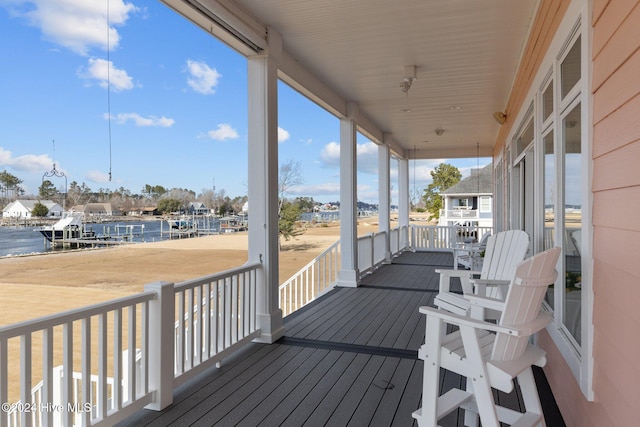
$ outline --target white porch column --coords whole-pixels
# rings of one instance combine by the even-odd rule
[[[410,206],[409,195],[409,172],[408,159],[404,158],[398,159],[398,190],[399,194],[398,213],[398,219],[399,227],[409,227],[409,210]],[[404,231],[401,235],[400,247],[404,248],[408,247],[410,243],[408,239],[410,233]]]
[[[390,213],[391,205],[390,182],[390,150],[387,139],[389,136],[385,134],[383,144],[378,146],[378,184],[379,189],[378,212],[379,232],[386,232],[385,247],[385,261],[391,262],[390,237]]]
[[[357,164],[356,154],[357,152],[356,139],[357,125],[356,121],[357,113],[357,104],[351,101],[347,106],[347,117],[342,119],[340,123],[340,231],[341,253],[341,269],[338,273],[338,286],[351,287],[357,287],[359,274],[357,266]]]
[[[283,335],[283,325],[282,312],[279,307],[278,224],[278,152],[277,129],[278,124],[277,111],[277,63],[272,49],[272,53],[248,58],[248,154],[248,195],[250,210],[250,223],[248,235],[249,246],[248,251],[249,262],[262,262],[263,268],[258,272],[257,283],[257,314],[261,337],[255,341],[272,343]],[[277,34],[270,33],[270,45],[277,50],[281,44],[275,43],[273,39]]]

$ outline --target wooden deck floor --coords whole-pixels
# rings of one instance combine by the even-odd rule
[[[211,370],[175,391],[173,405],[161,412],[143,410],[120,425],[183,426],[407,426],[416,425],[410,414],[420,406],[423,361],[417,359],[417,351],[424,339],[424,318],[418,313],[418,307],[431,304],[439,286],[434,269],[451,266],[453,261],[450,253],[406,253],[365,278],[359,288],[338,288],[285,319],[286,336],[273,345],[252,344],[241,352],[225,360],[221,368]],[[564,426],[542,371],[537,369],[536,376],[548,426]],[[502,403],[520,409],[521,400],[517,390],[509,395],[501,394],[496,396]],[[461,385],[459,376],[447,373],[442,378],[442,390]],[[442,426],[462,425],[460,413],[453,413],[440,422]]]

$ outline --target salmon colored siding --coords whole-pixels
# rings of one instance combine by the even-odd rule
[[[594,56],[593,81],[592,87],[596,92],[602,83],[616,73],[618,68],[628,60],[638,48],[638,40],[640,40],[640,5],[634,1],[612,1],[596,24],[593,41],[598,40],[605,46],[597,52],[593,52]],[[629,8],[632,4],[634,9]]]
[[[548,352],[548,364],[544,369],[567,426],[640,426],[640,364],[637,359],[640,354],[640,271],[640,116],[640,0],[584,0],[590,7],[592,32],[590,40],[591,70],[591,101],[592,175],[593,267],[593,372],[592,377],[593,401],[588,401],[560,351],[546,331],[541,332],[538,344]],[[508,122],[500,129],[493,151],[496,156],[501,152],[519,111],[528,107],[534,78],[540,73],[539,68],[570,2],[542,0],[507,105]]]
[[[636,140],[640,129],[640,116],[638,112],[640,108],[640,96],[636,96],[624,105],[609,114],[605,119],[594,124],[594,132],[593,157],[597,158],[605,154],[616,150]],[[602,92],[598,92],[594,97],[594,103],[607,96]],[[624,127],[619,124],[624,122]],[[597,108],[594,105],[594,113]]]
[[[594,270],[593,285],[594,296],[593,317],[593,355],[594,361],[593,386],[595,401],[586,405],[586,413],[591,418],[601,420],[600,425],[640,425],[637,405],[640,400],[640,365],[636,360],[640,352],[640,340],[637,332],[640,327],[640,311],[637,304],[640,299],[640,275],[637,268],[640,250],[640,209],[640,85],[640,1],[594,2],[592,59],[593,71],[591,86],[593,94],[593,224],[594,228],[593,243]]]

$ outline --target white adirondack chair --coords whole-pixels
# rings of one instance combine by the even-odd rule
[[[450,293],[450,286],[451,278],[459,277],[464,297],[475,294],[494,298],[503,299],[506,294],[506,289],[513,277],[517,264],[523,260],[529,247],[529,238],[526,232],[519,230],[507,230],[488,237],[481,271],[469,270],[438,269],[434,271],[440,275],[439,292],[433,303],[438,307],[460,315],[465,314],[469,308],[469,304],[458,294]],[[491,316],[491,310],[487,310],[486,316]]]
[[[551,319],[550,313],[540,311],[541,305],[548,285],[554,282],[557,275],[555,268],[560,254],[560,248],[553,248],[527,259],[518,265],[504,301],[478,296],[469,296],[471,304],[491,307],[500,310],[502,314],[498,324],[427,307],[421,307],[420,312],[426,315],[426,334],[425,343],[419,351],[419,358],[424,360],[424,369],[422,407],[412,414],[421,427],[437,426],[438,420],[459,407],[465,410],[465,425],[477,425],[478,414],[483,427],[498,427],[500,422],[522,426],[545,426],[544,418],[531,367],[535,365],[541,367],[546,364],[546,352],[529,343],[530,336],[545,327]],[[525,408],[523,413],[496,405],[492,392],[492,387],[507,393],[514,389],[514,378],[518,379]],[[439,397],[439,383],[440,367],[467,377],[467,390],[453,389]],[[444,335],[446,324],[458,325],[459,329],[455,332]]]
[[[478,243],[465,243],[458,246],[454,247],[454,269],[457,269],[458,265],[461,265],[470,270],[478,270],[482,264],[480,254],[486,250],[488,239],[491,235],[491,233],[485,233],[482,238]]]

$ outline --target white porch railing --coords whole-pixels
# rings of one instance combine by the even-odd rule
[[[449,251],[458,243],[467,242],[473,240],[480,241],[485,233],[491,233],[494,227],[460,226],[423,226],[411,225],[411,238],[410,240],[411,248],[415,250],[442,251]]]
[[[0,403],[4,404],[0,420],[0,426],[112,425],[142,408],[161,409],[171,402],[173,389],[238,349],[260,335],[256,317],[258,263],[177,284],[162,282],[146,285],[143,293],[0,328]],[[338,241],[280,287],[281,307],[285,316],[305,305],[335,285],[340,267],[340,246]],[[470,237],[480,238],[492,228],[473,228],[422,226],[413,225],[390,231],[389,250],[392,257],[407,248],[430,250],[449,250],[455,242]],[[386,233],[375,233],[358,239],[358,270],[364,275],[386,261]],[[34,388],[32,378],[43,378]]]
[[[0,328],[0,402],[3,406],[0,418],[0,426],[13,425],[27,426],[78,425],[108,425],[151,403],[153,398],[153,389],[150,385],[150,355],[161,350],[151,348],[148,337],[151,324],[160,320],[153,316],[153,305],[157,303],[154,291],[146,291],[136,295]],[[16,389],[9,390],[9,378],[19,377]],[[131,349],[140,348],[142,357],[137,361],[137,351],[123,353],[124,347]],[[42,384],[32,387],[33,377],[42,377]],[[136,372],[137,363],[140,367],[141,376],[124,374]],[[20,367],[18,374],[14,370],[18,363]],[[112,414],[121,414],[112,420]]]
[[[261,264],[252,264],[233,270],[177,284],[156,283],[145,286],[145,291],[135,295],[0,328],[0,426],[93,426],[112,425],[143,408],[160,409],[170,403],[173,389],[259,335],[256,318],[256,276]],[[36,386],[32,387],[32,378],[43,378]]]
[[[479,210],[475,209],[456,209],[450,210],[440,209],[440,218],[445,219],[475,219],[479,218]]]
[[[280,307],[284,317],[301,308],[327,291],[333,288],[338,278],[338,273],[340,269],[340,242],[338,241],[332,245],[320,255],[306,265],[294,275],[279,286]]]
[[[174,356],[174,387],[183,383],[205,369],[220,361],[232,352],[260,335],[256,319],[256,274],[261,265],[254,264],[181,283],[175,285],[176,310]]]

